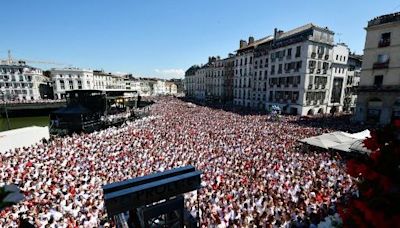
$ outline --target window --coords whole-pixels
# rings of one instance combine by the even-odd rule
[[[292,54],[292,48],[289,48],[287,51],[287,58],[290,58]]]
[[[375,75],[374,82],[374,86],[380,87],[381,85],[382,87],[383,79],[383,75],[377,75],[376,77]]]
[[[279,64],[278,70],[278,74],[281,74],[282,72],[282,64]]]
[[[296,48],[296,52],[295,57],[300,57],[301,51],[301,46],[297,46]]]
[[[379,54],[377,60],[378,63],[385,63],[389,61],[389,56],[386,54]]]
[[[247,58],[245,58],[245,63],[243,64],[247,65]]]
[[[337,54],[336,56],[336,60],[338,60],[339,56]]]
[[[275,65],[271,66],[271,75],[274,75],[275,73]]]
[[[381,40],[380,38],[379,43],[378,47],[385,47],[390,46],[390,42],[391,34],[390,32],[388,33],[383,33],[381,36]]]

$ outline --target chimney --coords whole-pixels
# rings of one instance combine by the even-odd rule
[[[240,48],[242,48],[246,46],[247,46],[247,42],[244,40],[240,40]]]
[[[230,53],[228,55],[229,59],[230,58],[234,57],[234,54]]]
[[[274,41],[277,37],[277,33],[278,31],[276,27],[274,30]]]
[[[250,45],[250,44],[254,43],[254,37],[250,36],[248,40],[248,44]]]
[[[212,59],[212,57],[210,55],[208,58],[208,63],[210,63]]]

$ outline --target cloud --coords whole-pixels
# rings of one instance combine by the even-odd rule
[[[177,78],[183,78],[185,71],[182,69],[155,69],[154,71],[161,77],[166,79]]]

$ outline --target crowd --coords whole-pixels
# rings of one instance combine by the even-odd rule
[[[106,216],[103,203],[102,185],[190,164],[203,171],[202,180],[203,188],[197,192],[186,194],[186,207],[195,217],[200,216],[202,227],[326,227],[331,225],[332,221],[338,220],[335,205],[347,193],[355,191],[354,182],[345,171],[343,160],[339,155],[325,152],[302,152],[299,148],[296,140],[330,131],[323,127],[310,127],[298,124],[294,120],[298,117],[284,117],[277,121],[271,121],[264,115],[241,115],[231,112],[194,105],[171,98],[163,98],[150,107],[151,116],[124,125],[118,128],[111,128],[97,132],[56,138],[48,142],[13,150],[0,155],[0,184],[17,184],[25,195],[25,200],[0,212],[0,227],[15,227],[21,217],[38,227],[109,227],[114,225]]]

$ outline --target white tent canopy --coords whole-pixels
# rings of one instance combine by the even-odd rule
[[[364,153],[369,151],[363,145],[363,140],[370,136],[370,130],[364,130],[364,131],[352,134],[344,132],[338,131],[308,138],[300,140],[300,142],[313,146],[325,149],[330,149],[342,151],[347,152],[355,151]]]

